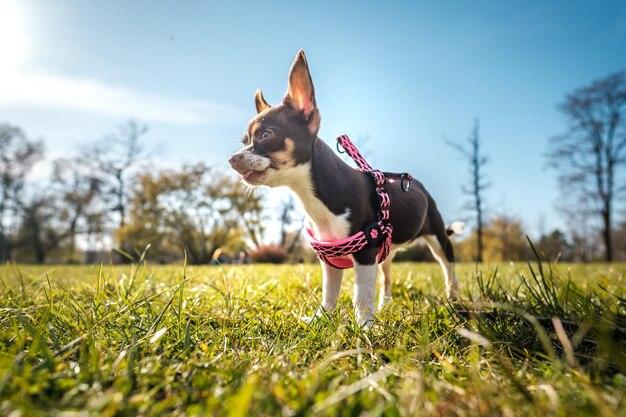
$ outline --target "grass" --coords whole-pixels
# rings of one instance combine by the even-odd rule
[[[370,331],[361,331],[353,321],[350,299],[353,275],[348,271],[339,309],[307,327],[299,318],[313,312],[321,295],[321,271],[317,266],[240,266],[211,267],[159,266],[142,263],[130,266],[76,267],[6,265],[0,272],[0,415],[150,416],[155,415],[334,415],[535,416],[626,415],[626,264],[567,265],[529,264],[462,265],[457,268],[463,294],[459,304],[445,302],[440,268],[429,264],[396,264],[393,302],[377,315],[377,322]]]

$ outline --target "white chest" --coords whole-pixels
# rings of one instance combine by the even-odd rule
[[[325,241],[331,241],[341,239],[348,237],[350,229],[349,217],[350,213],[348,209],[343,214],[337,215],[331,212],[322,201],[315,196],[310,174],[310,164],[305,164],[290,169],[290,181],[287,185],[297,196],[308,218],[317,239]]]

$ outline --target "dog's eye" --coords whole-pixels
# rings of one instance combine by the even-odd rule
[[[268,138],[272,135],[272,133],[271,131],[266,129],[266,130],[263,131],[260,138],[262,140],[264,140]]]

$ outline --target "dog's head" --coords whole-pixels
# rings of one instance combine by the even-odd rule
[[[320,117],[315,100],[314,89],[305,55],[301,49],[297,55],[290,71],[287,93],[282,102],[275,106],[269,106],[259,89],[255,95],[257,114],[250,122],[242,140],[244,147],[229,158],[230,165],[238,172],[246,183],[253,185],[281,186],[290,184],[296,171],[308,166],[320,123]]]

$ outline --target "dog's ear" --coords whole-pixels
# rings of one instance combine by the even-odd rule
[[[258,113],[260,113],[270,107],[271,107],[266,101],[263,96],[262,92],[259,88],[255,94],[255,102],[256,108]]]
[[[284,103],[291,106],[303,114],[308,123],[309,131],[316,136],[320,123],[320,117],[316,104],[313,85],[304,51],[300,49],[290,70],[287,94],[284,99]]]

